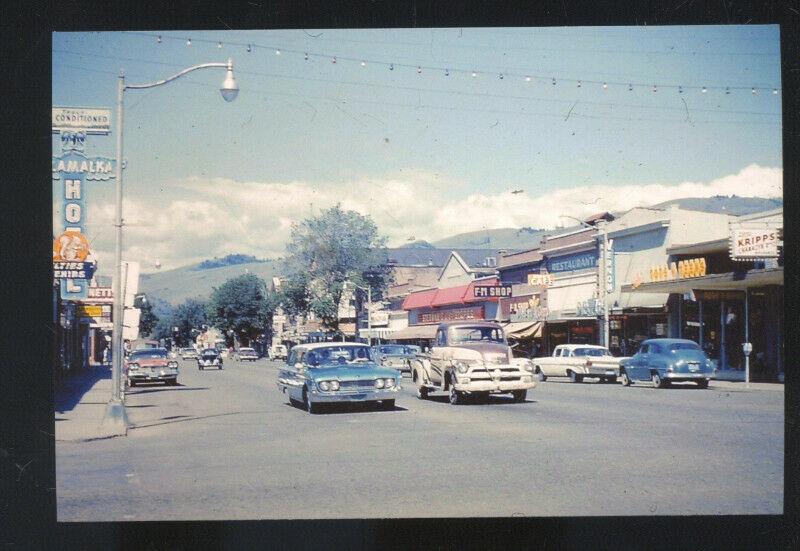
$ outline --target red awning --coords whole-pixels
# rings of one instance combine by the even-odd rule
[[[431,306],[440,306],[463,303],[465,295],[468,289],[469,285],[462,285],[456,287],[441,289],[440,288],[431,302]]]
[[[404,300],[402,307],[403,310],[410,310],[419,308],[430,307],[433,299],[437,292],[437,289],[432,289],[428,290],[415,292],[408,295]]]

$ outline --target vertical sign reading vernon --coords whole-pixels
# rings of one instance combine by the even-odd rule
[[[88,283],[94,271],[95,263],[86,261],[89,255],[88,242],[85,236],[86,214],[86,181],[106,181],[115,177],[115,161],[107,157],[87,157],[84,150],[87,133],[106,135],[110,132],[111,109],[52,107],[52,132],[61,135],[61,156],[53,156],[52,171],[54,185],[59,187],[62,203],[61,230],[55,238],[53,253],[55,275],[61,279],[61,298],[65,300],[86,299],[88,292]]]

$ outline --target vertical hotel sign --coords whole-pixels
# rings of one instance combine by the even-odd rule
[[[107,157],[88,157],[84,151],[86,136],[90,134],[105,135],[110,133],[111,109],[52,107],[52,132],[61,135],[61,154],[52,158],[52,172],[53,184],[59,188],[62,201],[60,228],[54,228],[55,237],[53,251],[54,275],[61,280],[61,298],[65,300],[78,300],[87,298],[89,282],[96,266],[91,260],[88,241],[85,236],[86,220],[86,181],[106,181],[115,177],[115,161]]]

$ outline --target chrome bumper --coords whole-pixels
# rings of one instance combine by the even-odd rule
[[[533,389],[537,385],[535,378],[532,375],[530,382],[523,382],[522,379],[507,381],[500,381],[489,379],[484,379],[472,380],[468,383],[463,383],[457,382],[454,386],[457,391],[462,392],[494,392],[499,393],[510,392],[514,390],[522,390]]]
[[[664,376],[664,378],[672,380],[688,380],[705,379],[709,379],[712,377],[713,373],[709,371],[699,371],[697,372],[667,372]]]
[[[178,370],[172,369],[166,369],[164,370],[159,370],[155,372],[142,372],[138,370],[128,372],[128,380],[145,381],[151,380],[156,381],[175,378],[178,376]]]
[[[317,390],[310,391],[309,399],[313,402],[350,402],[373,401],[395,399],[399,391],[402,387],[398,385],[390,389],[371,389],[363,391],[351,392],[343,392],[339,391],[331,392],[324,392]]]

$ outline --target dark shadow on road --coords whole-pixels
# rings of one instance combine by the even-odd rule
[[[186,391],[205,390],[209,390],[211,387],[191,387],[169,386],[157,386],[159,387],[148,388],[144,388],[140,390],[127,390],[126,395],[132,396],[149,393],[156,392]],[[136,388],[139,389],[138,385]]]
[[[155,405],[151,404],[144,404],[142,405],[126,405],[126,408],[130,409],[131,408],[144,408],[155,407]]]
[[[148,423],[131,425],[130,429],[137,429],[168,424],[207,419],[234,415],[251,414],[266,414],[270,411],[238,411],[234,412],[229,412],[199,416],[172,416],[163,418],[159,421]]]
[[[515,404],[518,402],[514,402],[513,397],[509,395],[491,395],[485,399],[483,399],[472,397],[467,397],[464,403],[459,405],[468,406],[502,404]],[[445,394],[438,394],[436,395],[429,395],[425,401],[440,403],[449,405],[449,396]],[[539,403],[535,400],[526,399],[518,404],[531,403]]]
[[[396,405],[391,409],[382,409],[376,405],[364,402],[351,402],[347,403],[329,403],[317,404],[322,407],[318,410],[320,414],[336,414],[359,413],[370,413],[379,412],[384,413],[409,411],[407,409]],[[291,404],[285,402],[285,406],[303,411],[306,411],[302,403]]]
[[[83,396],[100,380],[112,378],[110,366],[87,369],[66,378],[57,384],[55,395],[54,406],[55,411],[59,413],[70,411],[78,404]]]

